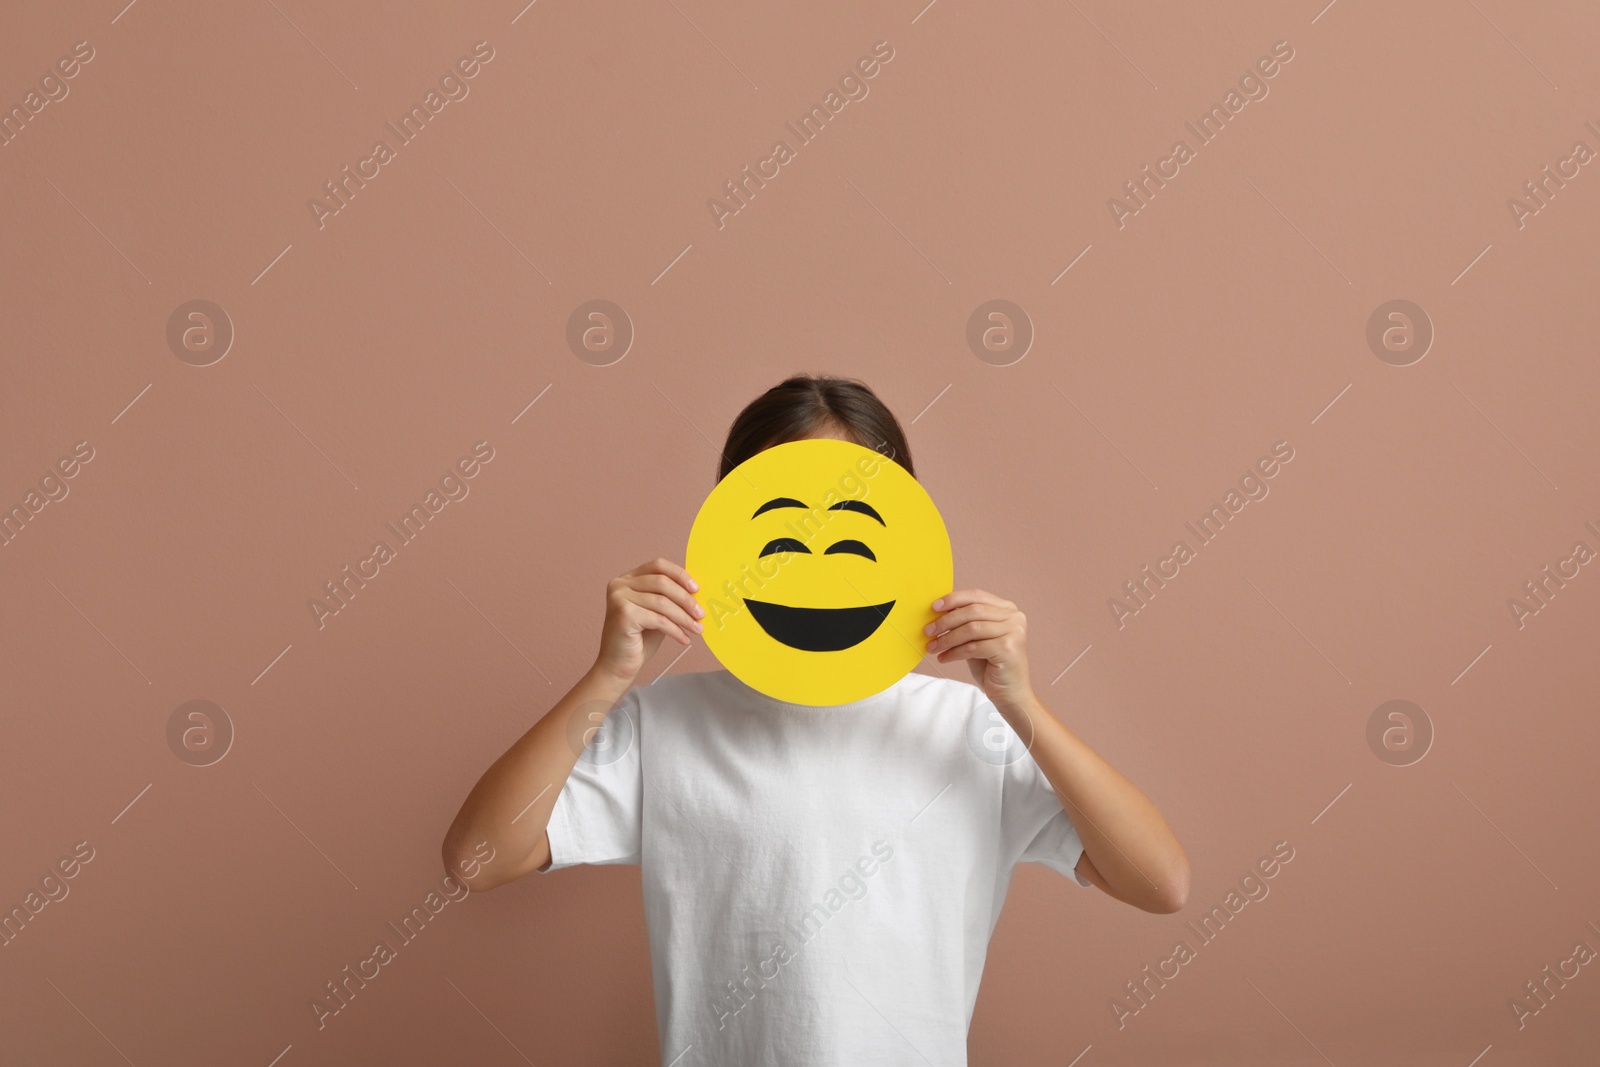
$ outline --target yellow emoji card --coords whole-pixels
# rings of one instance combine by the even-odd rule
[[[931,602],[951,591],[953,568],[948,532],[933,501],[913,476],[897,463],[861,445],[833,439],[810,439],[781,444],[760,452],[734,469],[713,488],[692,524],[685,566],[701,587],[695,598],[705,610],[703,637],[716,658],[736,677],[758,691],[786,703],[821,706],[853,702],[883,691],[911,671],[923,657],[926,644],[923,628],[935,618]]]

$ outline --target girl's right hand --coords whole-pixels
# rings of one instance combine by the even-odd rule
[[[691,596],[699,587],[682,566],[658,557],[610,581],[607,586],[605,620],[596,668],[628,685],[655,653],[666,635],[687,647],[691,644],[691,634],[701,633],[704,611]]]

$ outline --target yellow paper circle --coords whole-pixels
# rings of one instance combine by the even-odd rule
[[[765,449],[738,466],[713,488],[692,524],[685,565],[700,586],[696,599],[705,610],[703,637],[714,655],[732,674],[756,690],[783,702],[816,706],[849,703],[883,691],[911,671],[923,657],[928,639],[922,629],[935,618],[931,602],[951,591],[953,564],[947,529],[929,495],[904,467],[861,445],[832,439],[807,439]]]

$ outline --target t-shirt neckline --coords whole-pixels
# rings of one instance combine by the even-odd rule
[[[855,701],[834,705],[808,705],[783,701],[763,693],[750,686],[731,672],[725,670],[729,683],[749,702],[773,709],[788,710],[805,714],[826,714],[839,712],[866,711],[888,704],[895,698],[900,690],[916,672],[910,672],[879,692]]]

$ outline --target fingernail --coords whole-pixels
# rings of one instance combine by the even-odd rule
[[[692,577],[688,579],[688,587],[691,592],[696,592],[700,589],[698,583]]]
[[[703,618],[705,614],[705,609],[698,604],[694,604],[694,610],[695,618]]]
[[[935,632],[935,624],[930,623],[924,627],[924,633],[929,636],[933,636]]]
[[[943,597],[933,602],[932,607],[933,610],[937,611],[941,610],[944,602]]]
[[[692,625],[693,629],[697,632],[703,632],[703,625],[698,622],[693,622]]]

